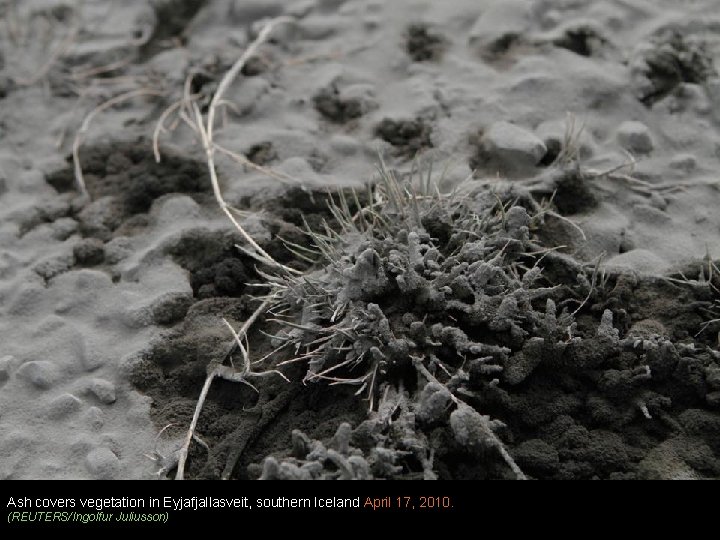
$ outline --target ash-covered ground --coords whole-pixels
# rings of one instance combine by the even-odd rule
[[[185,478],[416,479],[679,479],[720,477],[720,107],[720,18],[715,0],[447,0],[262,0],[5,1],[0,1],[0,478],[173,478],[180,462]],[[182,450],[195,410],[200,410],[186,462]],[[253,49],[234,79],[224,78],[247,49]],[[267,36],[261,31],[271,19],[278,23]]]

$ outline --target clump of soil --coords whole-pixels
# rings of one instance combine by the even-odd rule
[[[255,55],[250,57],[241,69],[241,74],[247,77],[252,77],[260,75],[266,72],[270,68],[271,64],[270,60],[265,55]]]
[[[174,46],[173,41],[182,43],[185,38],[185,31],[189,24],[205,3],[204,0],[159,0],[152,3],[156,17],[156,23],[152,34],[141,50],[142,57],[146,59],[156,54],[166,47]]]
[[[169,193],[186,193],[190,194],[208,191],[209,179],[204,164],[175,155],[165,155],[160,163],[156,162],[150,146],[147,140],[135,143],[115,143],[84,148],[81,157],[84,178],[89,194],[93,200],[108,196],[120,198],[129,215],[146,212],[156,198]],[[73,167],[69,166],[46,176],[46,181],[61,193],[75,189],[75,179]]]
[[[566,216],[574,215],[586,212],[598,206],[599,202],[597,195],[592,191],[589,180],[577,164],[552,170],[547,176],[547,180],[542,188],[532,190],[533,195],[552,197],[552,201],[560,214]]]
[[[712,56],[708,50],[705,41],[691,37],[685,37],[681,31],[674,29],[664,29],[650,40],[651,47],[644,51],[634,67],[633,79],[635,90],[639,100],[649,107],[673,92],[682,83],[702,84],[711,76],[717,75]]]
[[[178,156],[165,155],[160,163],[156,162],[149,143],[145,141],[128,143],[117,143],[87,147],[80,153],[86,187],[93,202],[80,212],[80,219],[84,234],[106,239],[123,224],[126,232],[144,224],[142,215],[147,212],[156,198],[171,193],[183,193],[191,195],[199,195],[210,190],[210,182],[204,164]],[[46,175],[46,181],[62,194],[76,189],[74,170],[71,163],[67,167]]]
[[[190,282],[195,298],[230,297],[241,297],[249,281],[257,279],[257,274],[254,269],[254,261],[243,255],[235,246],[243,241],[236,233],[199,229],[184,233],[179,239],[166,249],[176,262],[190,273]]]
[[[400,154],[412,156],[422,150],[433,147],[431,136],[432,128],[423,120],[419,118],[415,119],[401,119],[397,120],[385,118],[376,126],[375,131],[376,135],[396,148]]]
[[[554,39],[553,43],[555,46],[569,50],[581,56],[589,57],[597,55],[600,50],[608,44],[607,39],[603,36],[594,28],[588,25],[580,25],[566,29],[561,36]]]
[[[246,151],[245,155],[251,162],[261,166],[267,165],[278,157],[277,153],[271,141],[263,141],[265,142],[258,143],[252,146]]]
[[[321,89],[313,98],[313,102],[317,111],[326,119],[334,123],[343,124],[360,117],[365,113],[365,106],[362,100],[356,97],[343,97],[336,86],[333,85],[329,87]]]
[[[442,36],[433,32],[427,24],[411,24],[407,29],[406,44],[406,50],[408,54],[414,62],[432,61],[436,61],[440,59],[444,50],[446,43]]]

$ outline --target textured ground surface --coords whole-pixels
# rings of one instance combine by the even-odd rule
[[[414,155],[437,170],[449,165],[440,186],[447,191],[470,175],[474,187],[554,199],[553,211],[534,238],[590,265],[600,258],[612,276],[606,297],[596,297],[577,318],[581,333],[593,343],[605,309],[611,309],[621,341],[634,336],[671,339],[676,351],[656,360],[661,378],[641,397],[656,425],[643,424],[639,403],[617,403],[627,381],[606,381],[617,375],[564,375],[560,386],[542,367],[507,396],[486,391],[486,381],[471,378],[472,406],[504,421],[514,435],[511,452],[529,475],[541,477],[718,477],[718,412],[717,323],[695,338],[712,314],[713,295],[674,288],[657,276],[713,279],[701,264],[720,253],[720,76],[720,17],[715,0],[454,0],[442,1],[309,0],[109,1],[0,1],[0,478],[146,478],[161,469],[154,452],[170,457],[191,416],[209,362],[226,356],[231,337],[218,316],[238,325],[253,311],[247,293],[262,280],[254,263],[233,246],[241,241],[213,203],[200,144],[184,125],[161,137],[162,162],[155,163],[151,137],[162,111],[181,96],[188,73],[196,72],[190,90],[204,111],[220,78],[254,37],[261,19],[288,13],[298,22],[278,29],[229,90],[216,139],[220,144],[277,173],[274,178],[219,155],[218,168],[228,201],[246,211],[241,223],[279,261],[294,260],[279,238],[303,243],[303,213],[312,225],[331,217],[320,192],[327,188],[360,187],[373,178],[379,151],[399,174],[410,171]],[[402,437],[402,433],[360,433],[368,404],[339,387],[298,388],[305,371],[299,365],[286,372],[297,384],[265,380],[260,392],[228,382],[216,383],[197,431],[214,450],[208,461],[201,445],[193,446],[190,472],[200,476],[259,476],[258,464],[269,452],[284,460],[296,428],[293,459],[309,463],[313,438],[347,459],[359,448],[377,476],[421,474],[428,467],[418,458],[404,463],[405,470],[387,469],[370,448]],[[446,440],[454,419],[430,417],[425,428],[428,448],[443,448],[439,476],[504,477],[506,472],[480,467]],[[101,103],[130,91],[139,95],[96,113],[83,133],[80,157],[92,203],[77,197],[71,158],[73,140],[87,114]],[[633,370],[647,360],[612,341],[593,370]],[[568,146],[583,172],[582,183],[558,167]],[[344,421],[354,429],[351,439],[345,427],[328,443]],[[686,352],[691,341],[709,351]]]

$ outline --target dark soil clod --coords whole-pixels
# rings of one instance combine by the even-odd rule
[[[385,118],[376,126],[375,131],[377,136],[394,146],[402,154],[411,156],[422,150],[433,147],[431,136],[432,129],[423,119],[404,119],[396,120]]]
[[[553,201],[560,213],[567,216],[581,213],[597,207],[599,202],[597,196],[591,191],[588,180],[583,177],[582,172],[576,168],[563,171],[558,175],[554,184],[554,194]]]
[[[104,245],[102,241],[92,238],[80,240],[73,248],[73,253],[77,264],[83,266],[95,266],[103,263],[105,256]]]
[[[413,24],[407,29],[406,50],[414,62],[435,61],[440,59],[444,50],[446,43],[443,37],[432,32],[428,26],[424,24]]]
[[[185,30],[190,22],[194,18],[206,2],[203,0],[160,0],[152,3],[156,16],[156,24],[152,34],[141,50],[142,58],[149,58],[167,46],[174,39],[182,40]]]
[[[178,264],[190,272],[190,282],[195,298],[230,297],[238,297],[242,295],[248,282],[257,277],[252,260],[249,260],[234,246],[242,241],[235,234],[197,230],[186,233],[168,248],[168,252],[172,255]]]
[[[581,56],[589,57],[597,54],[601,47],[607,44],[607,40],[602,36],[591,26],[584,25],[566,29],[562,36],[552,41],[555,46],[569,50]]]
[[[642,56],[642,64],[635,76],[636,92],[640,101],[649,107],[673,92],[682,83],[690,83],[701,84],[713,75],[717,75],[712,56],[708,50],[706,44],[702,41],[684,37],[680,31],[671,29],[661,32],[650,40],[654,48]]]
[[[145,225],[143,215],[149,210],[154,200],[163,195],[174,193],[198,195],[211,189],[206,168],[203,164],[177,156],[166,155],[160,163],[156,163],[149,142],[100,145],[82,149],[81,160],[86,186],[93,202],[80,212],[82,228],[86,235],[106,238],[124,224],[127,233]],[[46,181],[59,192],[63,193],[77,189],[73,166],[69,166],[46,175]],[[99,215],[95,209],[102,210]]]
[[[242,68],[241,70],[241,74],[247,77],[252,77],[260,75],[266,72],[270,67],[270,62],[265,56],[256,55],[249,58]]]
[[[267,165],[278,157],[277,153],[271,141],[265,141],[252,146],[246,151],[245,155],[251,162],[261,166]]]
[[[326,119],[339,124],[343,124],[358,118],[365,113],[363,101],[358,98],[343,98],[336,86],[331,87],[322,89],[313,97],[313,102],[317,111]]]

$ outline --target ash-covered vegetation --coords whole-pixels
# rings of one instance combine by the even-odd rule
[[[427,183],[413,187],[398,180],[386,169],[372,204],[353,214],[345,197],[332,206],[341,229],[312,235],[321,259],[317,269],[299,278],[274,278],[272,300],[283,329],[272,337],[276,349],[293,353],[278,365],[299,364],[306,366],[303,384],[351,385],[368,405],[368,419],[354,426],[343,422],[327,440],[314,440],[300,431],[293,431],[287,452],[277,452],[250,470],[262,478],[551,478],[562,479],[692,477],[720,475],[720,413],[720,355],[711,336],[674,340],[680,329],[670,329],[657,319],[643,318],[665,300],[660,292],[642,307],[632,302],[632,291],[649,289],[638,277],[603,272],[599,267],[586,267],[534,241],[531,232],[544,217],[493,192],[478,192],[463,196],[440,196]],[[717,266],[709,261],[704,282],[674,282],[695,300],[687,311],[717,307]]]

